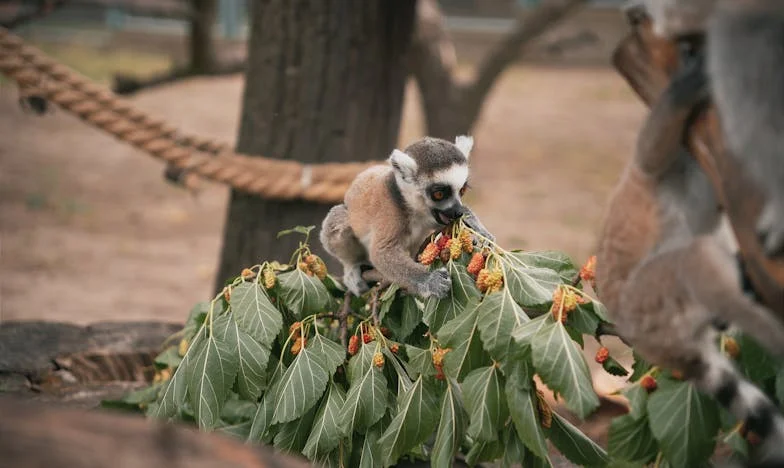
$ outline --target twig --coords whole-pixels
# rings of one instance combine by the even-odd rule
[[[338,316],[340,331],[340,337],[341,343],[344,348],[347,346],[347,318],[349,314],[350,310],[350,305],[352,294],[347,291],[344,296],[344,301],[340,310]]]
[[[615,325],[611,323],[604,322],[600,322],[597,328],[595,336],[597,337],[604,336],[613,336],[619,339],[625,344],[630,347],[632,346],[619,334]]]
[[[371,316],[374,326],[377,327],[379,326],[379,322],[377,313],[379,293],[379,289],[375,289],[372,295],[371,300]]]

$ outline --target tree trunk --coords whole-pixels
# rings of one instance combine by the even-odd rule
[[[215,23],[216,17],[217,0],[191,0],[192,10],[191,14],[189,43],[190,61],[190,72],[193,74],[206,74],[212,72],[216,67],[217,63],[215,46],[213,38],[213,28]]]
[[[248,65],[237,151],[247,154],[263,154],[310,163],[383,159],[395,146],[400,122],[407,71],[403,61],[409,44],[415,18],[415,0],[266,0],[255,3],[253,10]],[[302,201],[280,202],[232,192],[224,232],[223,247],[215,290],[221,288],[226,279],[239,273],[243,267],[267,260],[288,261],[300,238],[294,235],[276,239],[277,232],[298,225],[319,225],[330,206]],[[316,252],[323,254],[314,230],[311,245]]]

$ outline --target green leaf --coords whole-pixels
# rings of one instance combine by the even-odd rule
[[[509,256],[514,263],[529,268],[543,268],[553,270],[557,272],[564,283],[570,283],[578,276],[579,270],[570,257],[563,252],[547,250],[545,251],[512,251]]]
[[[258,407],[252,423],[248,437],[248,441],[253,442],[263,441],[264,442],[270,442],[264,438],[267,430],[272,424],[273,417],[276,399],[283,375],[286,371],[286,365],[279,361],[270,379],[270,385],[263,397]]]
[[[776,374],[777,363],[768,352],[753,339],[744,334],[740,334],[737,338],[737,342],[741,350],[739,358],[741,366],[746,376],[751,380],[755,382],[760,382],[772,377]]]
[[[564,398],[568,407],[580,417],[584,418],[600,405],[592,386],[591,376],[583,355],[571,339],[562,323],[554,321],[550,318],[549,323],[540,329],[531,342],[533,362],[538,373],[549,388],[561,394]]]
[[[422,321],[422,312],[414,296],[408,295],[404,295],[401,293],[393,300],[386,303],[389,307],[389,312],[385,314],[381,320],[388,326],[398,340],[402,341],[409,337],[416,327]]]
[[[437,335],[442,347],[452,349],[444,357],[444,369],[446,374],[462,380],[468,373],[477,368],[491,364],[490,356],[483,350],[479,332],[479,314],[478,307],[480,303],[478,298],[473,298],[467,303],[464,311],[459,315],[442,326]],[[428,361],[429,368],[433,369],[432,362]]]
[[[381,449],[378,445],[378,440],[380,439],[382,432],[381,424],[379,423],[368,429],[362,440],[362,444],[360,450],[360,456],[358,466],[360,468],[380,468],[384,466],[383,463]]]
[[[310,232],[316,227],[311,225],[309,226],[296,226],[292,228],[285,230],[279,231],[277,234],[277,238],[294,233],[299,233],[309,237]]]
[[[438,403],[434,388],[426,383],[421,375],[409,390],[399,396],[396,415],[378,442],[381,448],[384,464],[388,466],[395,464],[399,457],[415,446],[425,441],[433,432],[438,421],[437,417]]]
[[[483,441],[476,441],[474,443],[466,456],[466,461],[470,467],[482,462],[488,462],[493,461],[504,455],[504,446],[496,434],[496,440],[487,442]]]
[[[349,361],[347,372],[349,384],[352,385],[358,380],[364,376],[367,369],[373,366],[373,359],[375,352],[376,343],[372,342],[368,344],[364,344],[360,339],[360,348],[357,353]]]
[[[194,358],[199,354],[206,345],[206,327],[202,327],[192,340],[190,345],[182,361],[172,375],[168,383],[161,392],[159,403],[150,414],[157,418],[172,418],[184,404],[187,399],[189,374],[193,365]]]
[[[634,351],[633,352],[634,362],[632,366],[632,374],[629,379],[631,381],[637,381],[653,367]]]
[[[274,446],[281,451],[293,454],[297,454],[301,453],[307,440],[312,428],[316,411],[315,405],[301,417],[278,426],[278,431],[274,438]]]
[[[340,426],[344,436],[350,435],[352,430],[362,432],[380,420],[383,416],[387,409],[388,395],[387,382],[382,370],[371,365],[360,378],[351,385],[341,412]]]
[[[207,338],[206,344],[194,358],[193,364],[190,368],[188,391],[198,424],[201,429],[212,429],[217,424],[222,405],[225,401],[238,373],[239,365],[239,358],[236,352],[237,346],[236,341],[232,341],[230,334],[228,340],[225,331],[231,320],[229,316],[224,315],[213,320],[213,334]]]
[[[191,340],[201,327],[210,309],[210,302],[199,302],[191,310],[185,324],[183,331],[183,338],[187,340]],[[220,308],[219,307],[216,303],[216,308]],[[216,310],[215,313],[220,312]]]
[[[216,429],[216,432],[222,433],[240,440],[246,440],[248,436],[251,425],[251,421],[247,421],[243,422],[222,426]]]
[[[477,308],[479,331],[484,347],[495,359],[502,359],[506,357],[509,351],[512,330],[517,326],[530,320],[510,294],[508,288],[502,289],[504,290],[487,295]]]
[[[775,393],[779,408],[784,408],[784,365],[780,365],[777,371],[775,383]]]
[[[629,415],[624,415],[613,419],[610,426],[608,442],[608,450],[611,457],[630,462],[648,463],[655,459],[658,452],[658,446],[648,425],[648,420],[646,416],[636,419]]]
[[[522,263],[515,260],[517,255],[513,253],[505,257],[513,259],[513,266],[504,263],[504,274],[506,286],[514,300],[522,306],[538,309],[545,309],[552,301],[553,290],[562,282],[558,273],[551,269],[534,267],[529,267]]]
[[[278,275],[281,291],[281,299],[286,306],[296,317],[300,318],[321,312],[330,308],[332,302],[332,298],[329,292],[321,281],[315,275],[311,276],[296,268],[295,269]]]
[[[325,368],[322,357],[315,354],[314,348],[306,346],[298,354],[281,379],[281,384],[278,389],[272,423],[285,423],[300,417],[307,411],[314,406],[325,390],[330,376]]]
[[[435,375],[436,372],[432,362],[432,352],[428,349],[424,349],[409,345],[405,345],[406,353],[408,357],[408,368],[417,375],[411,376],[414,378],[421,374],[425,376]],[[451,353],[451,352],[445,356],[445,360]]]
[[[246,400],[234,399],[229,399],[224,404],[220,414],[220,419],[229,425],[252,420],[256,412],[257,406],[255,403]]]
[[[313,353],[320,358],[328,374],[333,375],[339,366],[345,362],[346,356],[346,350],[339,344],[327,338],[320,334],[315,334],[307,343],[306,348],[312,349]]]
[[[123,396],[120,401],[133,405],[147,404],[158,399],[159,393],[164,384],[162,383],[157,383],[135,391],[132,391]]]
[[[578,304],[577,308],[570,312],[566,321],[567,326],[581,334],[595,336],[600,320],[586,304]]]
[[[243,282],[231,290],[230,305],[234,317],[239,327],[264,346],[269,347],[275,339],[282,327],[282,317],[280,313],[270,301],[266,293],[261,286],[255,283]]]
[[[697,391],[691,384],[684,382],[671,382],[660,378],[658,389],[649,396],[647,406],[650,428],[654,436],[659,442],[661,450],[669,462],[675,466],[700,466],[713,452],[715,444],[714,438],[720,426],[719,410],[715,402]]]
[[[506,396],[513,423],[517,433],[522,441],[528,449],[532,451],[537,457],[544,458],[548,457],[548,451],[544,433],[538,416],[537,399],[532,388],[523,388],[513,383],[514,381],[510,379],[506,382],[505,391]]]
[[[433,297],[426,299],[423,315],[423,321],[429,326],[432,333],[436,333],[445,323],[453,319],[463,312],[468,302],[471,298],[477,298],[481,296],[480,292],[477,288],[473,279],[464,266],[453,262],[449,262],[448,267],[452,282],[451,290],[449,295],[441,299]]]
[[[526,357],[529,353],[533,339],[545,326],[550,324],[552,321],[549,314],[545,314],[535,318],[514,328],[512,332],[513,346],[517,349],[512,351],[520,357]]]
[[[232,320],[229,332],[235,334],[233,339],[237,344],[237,353],[239,361],[239,368],[237,378],[237,388],[241,396],[249,400],[256,401],[259,397],[265,386],[266,382],[266,368],[269,361],[270,350],[252,338],[249,334],[244,331]]]
[[[491,441],[496,439],[504,421],[509,416],[503,386],[503,378],[499,374],[499,370],[494,365],[474,370],[467,376],[462,386],[465,406],[470,416],[470,424],[468,428],[468,435],[480,441]]]
[[[723,438],[723,442],[729,446],[732,449],[733,453],[739,456],[743,459],[747,459],[749,452],[749,445],[746,439],[737,431],[737,430],[733,430]]]
[[[607,454],[603,449],[586,436],[570,423],[553,411],[552,425],[547,431],[548,438],[559,451],[571,461],[581,466],[589,466],[593,467],[604,466],[610,461]]]
[[[182,361],[182,357],[180,357],[177,346],[170,346],[158,355],[156,356],[154,361],[156,368],[161,369],[170,368],[174,369],[178,367]]]
[[[646,415],[647,409],[646,407],[648,398],[648,392],[640,384],[634,384],[622,390],[621,393],[627,398],[630,407],[629,416],[635,419],[638,419]]]
[[[331,383],[328,389],[326,398],[324,398],[316,416],[314,426],[308,438],[302,453],[311,460],[315,460],[319,454],[327,453],[337,447],[341,438],[341,433],[338,423],[340,416],[340,412],[345,401],[345,394],[341,388],[335,383]]]
[[[625,376],[630,373],[616,360],[610,356],[609,355],[605,361],[602,364],[603,369],[608,373],[615,376]]]
[[[431,455],[431,466],[449,468],[453,466],[455,456],[463,439],[467,415],[462,404],[462,397],[459,386],[451,378],[447,384],[446,390],[442,399],[440,418],[435,440]]]

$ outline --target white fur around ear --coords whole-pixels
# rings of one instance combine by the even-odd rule
[[[418,168],[416,161],[411,156],[404,152],[397,149],[394,149],[388,160],[398,175],[405,181],[409,182],[413,181]]]
[[[462,152],[467,159],[470,157],[470,153],[472,149],[474,140],[472,136],[462,135],[456,137],[455,142],[456,147]]]

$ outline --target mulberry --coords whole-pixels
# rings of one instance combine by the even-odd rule
[[[298,355],[302,349],[306,344],[307,340],[303,337],[297,337],[297,338],[291,348],[291,353],[294,355]]]
[[[595,357],[595,361],[598,363],[603,364],[609,357],[609,350],[605,347],[603,346],[598,349],[596,354]]]
[[[356,335],[352,335],[349,341],[348,350],[349,354],[352,356],[356,354],[358,352],[359,348],[359,337]]]
[[[549,430],[552,424],[552,409],[545,400],[544,395],[541,391],[537,389],[536,391],[537,401],[537,408],[539,413],[541,426]]]
[[[489,287],[489,283],[488,280],[490,275],[490,271],[486,268],[482,268],[477,275],[476,284],[478,288],[481,292],[486,292]]]
[[[490,293],[500,291],[503,286],[503,275],[502,270],[496,269],[491,271],[488,280],[488,287],[487,292]]]
[[[399,350],[399,345],[396,343],[392,343],[389,348],[392,353],[397,354]]]
[[[322,259],[314,254],[311,254],[306,256],[304,260],[308,267],[311,272],[320,279],[323,280],[325,279],[327,272],[326,266]]]
[[[376,367],[381,368],[383,367],[385,361],[382,353],[378,352],[376,352],[373,358],[373,362]]]
[[[300,336],[300,332],[301,322],[297,321],[293,323],[292,324],[289,329],[289,335]]]
[[[271,267],[266,267],[263,272],[263,282],[266,289],[272,289],[276,282],[276,275]]]
[[[421,264],[428,265],[432,264],[434,260],[438,257],[439,251],[440,250],[436,244],[431,241],[425,248],[419,256],[419,261]]]
[[[313,276],[313,273],[308,266],[304,261],[298,263],[298,269],[305,273],[309,276]]]
[[[480,270],[484,268],[485,261],[484,256],[478,252],[473,254],[471,258],[467,267],[467,271],[471,274],[476,276]]]
[[[464,252],[469,253],[469,254],[473,252],[474,248],[472,235],[466,230],[460,232],[459,238],[461,246]]]
[[[588,281],[593,289],[596,290],[595,278],[595,274],[596,264],[597,260],[596,255],[592,255],[585,263],[580,270],[579,275],[580,279],[584,281]]]
[[[178,347],[178,352],[179,356],[183,357],[186,353],[188,349],[189,345],[189,344],[188,340],[184,339],[182,339],[179,344]]]
[[[561,285],[560,285],[553,291],[553,302],[550,310],[556,320],[560,319],[562,323],[566,321],[569,312],[570,312],[576,308],[578,303],[578,297],[575,292]]]
[[[244,279],[250,279],[254,277],[255,275],[255,273],[251,270],[247,268],[244,268],[241,273],[241,277]]]
[[[646,375],[641,379],[640,383],[641,387],[645,389],[649,393],[654,391],[657,387],[657,383],[655,379],[650,375]]]
[[[224,299],[228,302],[230,301],[231,293],[231,291],[229,287],[227,286],[228,287],[224,287],[223,294]]]
[[[451,239],[451,236],[447,234],[443,234],[437,239],[436,244],[440,251],[447,247],[447,245]]]
[[[363,333],[362,336],[363,343],[367,344],[373,341],[374,339],[372,335],[368,333]]]
[[[445,248],[440,251],[439,256],[441,262],[445,264],[450,261],[450,250],[449,248]]]
[[[444,356],[452,349],[450,348],[437,348],[432,354],[432,361],[435,367],[443,367],[443,362]]]
[[[462,248],[461,244],[460,239],[452,239],[449,244],[449,248],[450,258],[453,260],[457,260],[462,254]]]

